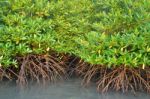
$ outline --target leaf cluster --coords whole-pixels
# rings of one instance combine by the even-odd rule
[[[73,54],[80,57],[84,60],[92,64],[97,64],[106,66],[110,67],[123,65],[132,67],[145,66],[150,66],[150,4],[150,0],[9,0],[5,1],[0,1],[0,66],[7,67],[13,65],[17,67],[17,63],[14,56],[22,55],[22,56],[30,53],[39,54],[48,53],[54,50],[60,53],[68,53]]]

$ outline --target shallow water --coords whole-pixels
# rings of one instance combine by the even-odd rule
[[[28,86],[30,87],[23,89],[21,89],[14,84],[16,83],[8,82],[1,82],[0,85],[0,99],[150,99],[150,95],[148,95],[143,93],[139,93],[136,95],[132,95],[134,94],[128,93],[124,94],[120,92],[110,92],[106,94],[99,94],[96,90],[95,86],[91,86],[87,88],[82,87],[80,83],[81,83],[81,80],[75,79],[71,79],[66,81],[65,81],[54,84],[48,85],[44,87],[42,87],[37,84],[33,84]]]

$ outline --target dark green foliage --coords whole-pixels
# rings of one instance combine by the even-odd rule
[[[68,53],[73,54],[80,57],[86,61],[92,64],[98,64],[108,66],[118,66],[122,65],[134,67],[141,66],[150,66],[150,4],[150,0],[10,0],[6,1],[0,1],[0,66],[6,67],[12,65],[18,66],[14,57],[19,55],[25,55],[31,53],[39,54],[44,53],[50,52],[52,50],[62,53]]]

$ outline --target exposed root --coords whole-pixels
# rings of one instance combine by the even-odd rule
[[[86,63],[82,62],[81,62],[77,65],[76,69],[76,73],[83,76],[83,83],[81,84],[88,85],[94,79],[97,85],[97,90],[101,92],[106,92],[110,89],[117,90],[115,91],[120,91],[124,92],[131,91],[135,93],[135,92],[140,90],[141,91],[143,90],[148,92],[149,94],[150,92],[150,68],[145,69],[139,68],[131,68],[123,66],[121,66],[113,68],[107,68],[104,66],[94,65],[90,65]]]
[[[83,62],[85,61],[80,60],[75,69],[75,72],[76,74],[81,76],[82,77],[83,77],[82,85],[86,86],[90,84],[91,80],[96,79],[95,77],[97,74],[99,70],[103,70],[101,69],[99,69],[99,67],[95,65],[91,65],[87,63]]]
[[[77,63],[78,64],[80,60],[80,58],[73,55],[67,54],[61,54],[61,58],[62,62],[61,60],[62,64],[65,64],[67,67],[67,75],[70,76],[74,76],[75,71],[74,73]]]
[[[95,65],[88,64],[77,57],[72,56],[63,54],[62,53],[61,58],[57,55],[47,55],[49,54],[43,55],[35,55],[31,54],[33,55],[27,55],[23,57],[17,57],[19,67],[18,69],[14,68],[8,68],[6,69],[0,68],[0,79],[6,78],[11,80],[15,76],[17,79],[17,83],[21,86],[25,86],[29,81],[36,81],[37,83],[41,83],[45,84],[47,82],[53,82],[65,76],[63,75],[75,73],[77,75],[83,77],[83,80],[82,85],[86,86],[90,84],[91,80],[97,84],[97,90],[101,92],[106,92],[111,89],[124,92],[131,91],[135,93],[137,91],[146,91],[150,94],[150,67],[147,66],[145,69],[139,68],[141,67],[136,68],[132,68],[128,67],[122,65],[122,66],[107,68],[107,66]]]
[[[24,57],[19,57],[17,58],[20,64],[20,69],[18,78],[17,83],[20,85],[26,85],[28,83],[28,79],[32,80],[32,81],[36,80],[37,83],[41,83],[39,82],[45,83],[47,81],[56,81],[57,79],[61,79],[64,74],[65,76],[66,71],[66,67],[65,66],[61,64],[61,61],[54,57],[50,55],[28,55]]]
[[[11,76],[9,75],[10,74],[5,71],[7,70],[0,67],[0,80],[4,80],[2,79],[6,78],[10,80],[12,80]]]
[[[121,67],[115,68],[112,70],[111,71],[107,69],[107,70],[104,71],[107,72],[103,74],[103,77],[98,80],[97,83],[98,86],[97,89],[103,91],[101,92],[106,92],[110,89],[113,89],[117,91],[121,90],[122,92],[126,92],[130,90],[132,90],[134,93],[139,90],[147,90],[145,91],[150,92],[150,87],[149,80],[147,75],[146,70],[138,69],[129,68],[120,66]]]

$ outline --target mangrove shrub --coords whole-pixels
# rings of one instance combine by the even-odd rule
[[[125,66],[135,67],[142,66],[150,66],[150,4],[150,0],[1,0],[0,3],[0,66],[6,68],[10,66],[14,66],[18,67],[18,63],[15,59],[16,56],[23,56],[31,53],[36,54],[49,53],[53,50],[59,53],[68,53],[79,57],[85,61],[93,64],[97,64],[102,65],[107,67],[124,65]]]

